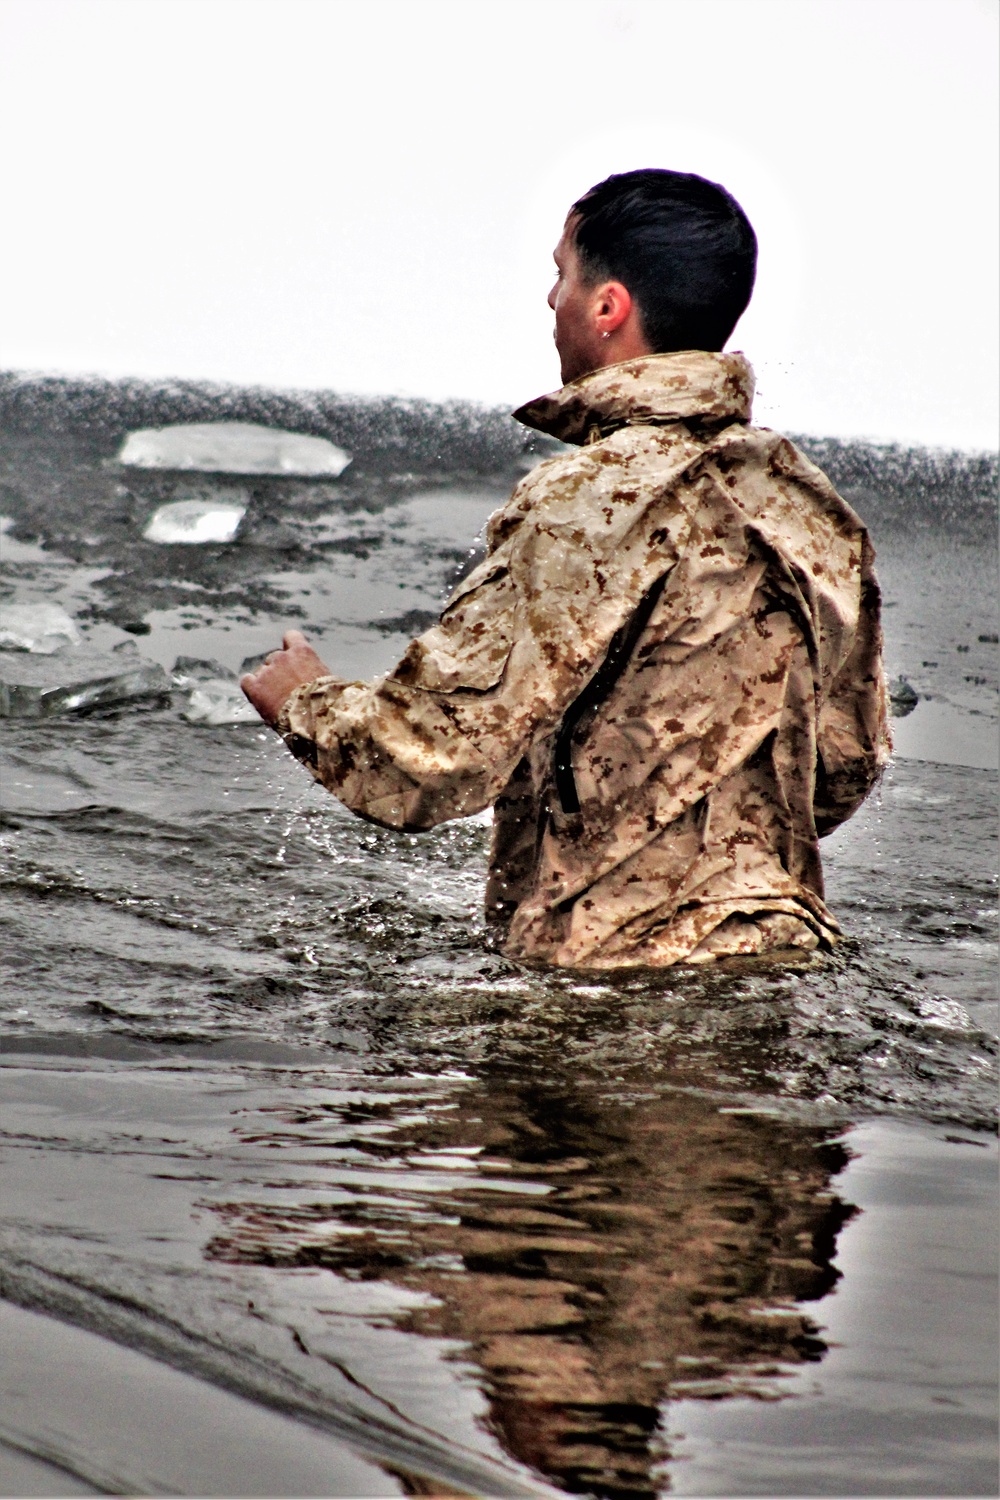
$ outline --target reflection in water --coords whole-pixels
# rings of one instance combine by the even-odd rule
[[[656,1475],[666,1456],[657,1436],[661,1405],[672,1396],[779,1395],[778,1377],[792,1364],[820,1359],[826,1350],[814,1323],[795,1305],[823,1297],[839,1277],[831,1265],[836,1236],[853,1211],[830,1192],[829,1181],[847,1163],[830,1130],[796,1128],[767,1115],[720,1111],[718,1103],[692,1091],[605,1094],[601,1087],[520,1081],[486,1069],[444,1109],[418,1113],[373,1094],[334,1104],[290,1102],[272,1114],[273,1143],[328,1144],[373,1168],[372,1181],[333,1203],[301,1191],[294,1201],[213,1203],[222,1221],[205,1252],[213,1260],[284,1267],[326,1267],[347,1279],[384,1281],[427,1294],[405,1318],[414,1332],[462,1340],[480,1373],[495,1434],[508,1451],[569,1492],[646,1496],[665,1488]],[[252,1138],[267,1142],[257,1115]]]
[[[947,760],[972,725],[995,723],[996,597],[981,557],[996,516],[985,459],[814,448],[878,531],[890,676],[907,675],[923,701],[899,729],[921,760],[898,761],[863,810],[825,843],[829,896],[852,939],[819,965],[601,978],[522,971],[483,949],[480,914],[489,828],[464,819],[416,837],[362,823],[313,786],[269,732],[187,723],[188,690],[163,709],[102,718],[3,721],[4,991],[4,1270],[25,1299],[348,1437],[370,1455],[471,1493],[519,1493],[523,1476],[493,1462],[496,1443],[469,1428],[484,1412],[502,1443],[569,1489],[648,1495],[657,1478],[656,1409],[685,1392],[777,1394],[809,1383],[768,1373],[823,1354],[799,1304],[829,1287],[831,1244],[846,1213],[827,1186],[843,1155],[822,1133],[878,1114],[992,1130],[995,1118],[995,781],[983,772],[929,763],[925,709],[947,718]],[[180,653],[235,669],[297,619],[346,678],[386,671],[439,608],[488,513],[509,496],[518,449],[506,417],[395,402],[300,403],[264,394],[45,380],[6,386],[0,483],[16,534],[3,582],[16,606],[59,605],[95,648],[132,641],[167,668]],[[860,1466],[933,1494],[965,1482],[962,1402],[980,1376],[964,1353],[961,1391],[942,1374],[941,1309],[970,1308],[964,1219],[935,1239],[934,1308],[898,1359],[840,1377],[848,1402],[809,1482],[846,1494]],[[126,429],[228,415],[292,430],[324,421],[356,460],[338,481],[259,478],[239,497],[226,477],[199,487],[212,505],[248,504],[233,545],[166,548],[140,540],[152,513],[191,491],[166,470],[127,484],[107,465]],[[764,1458],[766,1423],[749,1424],[744,1493],[801,1493],[802,1452]],[[81,1441],[106,1473],[101,1425],[84,1416]],[[934,1412],[949,1416],[949,1434],[924,1442]],[[716,1489],[735,1483],[730,1445]],[[819,1404],[802,1400],[803,1430]],[[750,1103],[758,1116],[720,1113]]]

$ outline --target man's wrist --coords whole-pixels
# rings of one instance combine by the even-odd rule
[[[340,680],[332,674],[327,673],[311,681],[299,683],[290,690],[273,721],[273,726],[284,739],[294,738],[300,740],[311,740],[312,714],[306,706],[308,699],[313,693],[334,685]]]

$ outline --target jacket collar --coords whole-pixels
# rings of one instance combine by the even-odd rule
[[[648,356],[611,365],[577,378],[557,391],[521,406],[513,415],[519,422],[569,443],[583,444],[596,431],[602,436],[626,424],[662,424],[680,420],[694,420],[714,424],[749,420],[754,389],[753,371],[742,353],[686,351]]]

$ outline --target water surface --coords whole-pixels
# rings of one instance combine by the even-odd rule
[[[946,528],[917,495],[912,526],[875,498],[891,674],[904,673],[921,695],[899,757],[860,815],[824,843],[830,901],[850,936],[833,958],[773,970],[752,962],[620,976],[529,972],[488,951],[479,909],[490,829],[484,816],[413,836],[365,825],[316,788],[267,730],[186,723],[185,698],[86,717],[4,721],[3,1268],[16,1348],[38,1350],[34,1367],[6,1376],[7,1491],[87,1492],[248,1493],[284,1493],[995,1494],[994,1236],[982,1229],[994,1199],[995,987],[995,607],[978,512],[961,501]],[[361,677],[390,666],[473,554],[481,524],[530,455],[494,445],[463,474],[441,435],[407,455],[375,442],[338,481],[198,479],[209,500],[247,506],[233,544],[158,546],[141,535],[158,506],[191,497],[192,476],[124,473],[112,461],[120,434],[109,419],[96,432],[12,425],[3,469],[7,595],[63,605],[92,646],[127,643],[169,669],[178,655],[214,658],[223,670],[275,644],[282,622],[307,627],[334,670]],[[44,1375],[62,1346],[75,1386]],[[171,1414],[145,1439],[140,1404]],[[264,1410],[255,1458],[247,1411]]]

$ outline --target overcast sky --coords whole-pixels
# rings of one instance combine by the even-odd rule
[[[553,249],[568,203],[608,172],[655,165],[695,171],[724,183],[742,202],[759,232],[759,289],[730,346],[744,349],[758,369],[758,419],[791,430],[972,447],[993,446],[997,428],[997,0],[307,0],[0,0],[0,130],[4,211],[0,256],[0,367],[187,377],[518,403],[559,383],[546,297]]]

